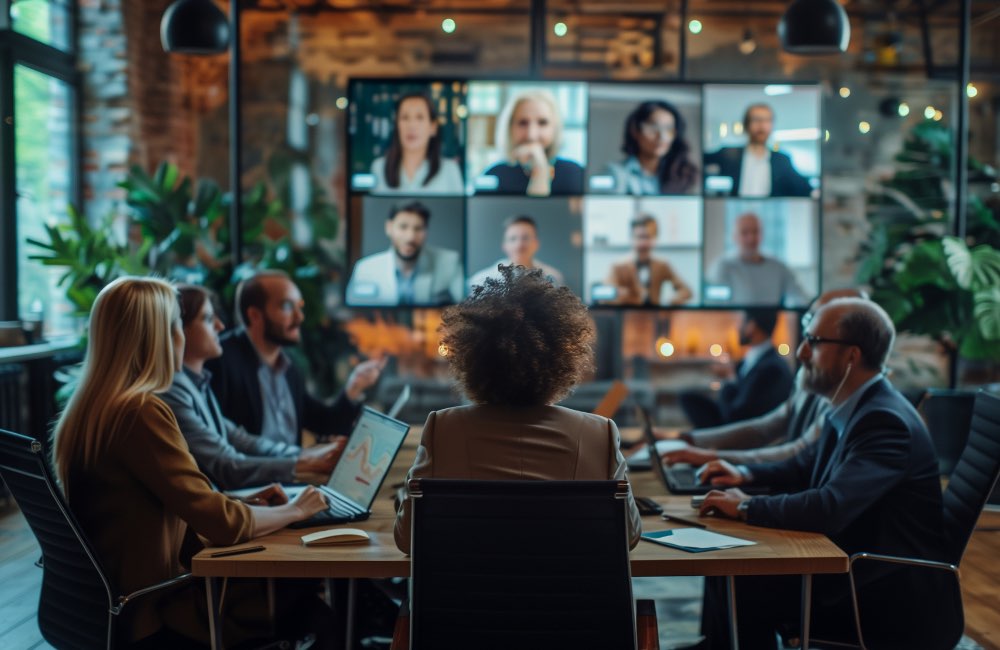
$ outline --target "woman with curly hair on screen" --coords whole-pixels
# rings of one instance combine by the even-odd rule
[[[431,412],[424,426],[420,446],[407,479],[436,478],[483,480],[625,480],[627,466],[620,450],[620,435],[613,420],[555,405],[592,370],[595,330],[586,308],[568,288],[554,286],[540,270],[501,265],[499,278],[489,278],[461,303],[445,310],[442,319],[443,343],[453,375],[473,404]],[[408,498],[400,506],[395,527],[395,541],[400,550],[410,551],[410,506]],[[628,502],[629,543],[634,547],[642,530],[636,505],[630,492]]]

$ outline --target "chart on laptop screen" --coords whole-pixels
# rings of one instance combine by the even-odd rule
[[[408,430],[407,425],[370,410],[366,409],[350,438],[347,446],[331,478],[330,487],[359,504],[368,506],[377,491],[394,458],[399,447]]]

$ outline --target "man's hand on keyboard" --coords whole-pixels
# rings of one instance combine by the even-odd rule
[[[276,506],[288,503],[288,497],[282,486],[278,483],[273,483],[256,492],[243,498],[244,502],[251,505],[268,506]]]
[[[680,449],[672,450],[661,454],[661,460],[668,465],[672,465],[678,463],[684,463],[696,466],[700,466],[717,459],[717,455],[714,451],[691,446],[687,446]]]
[[[700,483],[716,486],[726,486],[728,487],[741,485],[745,482],[746,478],[737,468],[727,461],[721,460],[711,460],[697,470],[696,475]]]
[[[297,519],[305,519],[321,511],[326,510],[328,506],[325,498],[321,492],[313,486],[307,486],[291,504],[302,515]]]

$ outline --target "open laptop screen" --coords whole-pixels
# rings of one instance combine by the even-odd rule
[[[409,429],[409,425],[389,417],[365,406],[346,447],[329,480],[328,487],[366,509],[370,508]]]

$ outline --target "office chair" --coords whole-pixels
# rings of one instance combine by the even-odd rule
[[[946,540],[946,555],[943,562],[861,552],[851,556],[849,573],[857,637],[860,643],[851,647],[867,648],[862,631],[855,577],[855,565],[861,562],[880,562],[952,572],[959,581],[959,565],[983,508],[1000,476],[1000,399],[981,391],[976,396],[966,445],[943,494],[944,527]],[[962,636],[965,622],[960,615],[953,630],[935,630],[942,636],[952,636],[952,641],[943,643],[942,647],[953,648]],[[816,641],[819,646],[843,646],[847,644]],[[927,621],[932,625],[937,625],[937,621]]]
[[[483,481],[415,479],[408,486],[413,502],[409,638],[413,650],[516,648],[530,649],[637,648],[635,612],[632,597],[625,503],[629,485],[624,481]],[[651,643],[657,642],[654,629]]]
[[[949,477],[954,470],[966,446],[976,394],[972,391],[931,388],[927,390],[920,403],[919,410],[925,421],[938,458],[940,475]]]
[[[37,622],[44,639],[56,648],[74,650],[91,650],[102,647],[110,649],[115,646],[118,620],[126,606],[137,597],[187,581],[191,576],[187,574],[122,596],[110,582],[97,557],[69,509],[48,465],[42,443],[32,438],[0,429],[0,474],[7,484],[41,547],[43,575]]]

